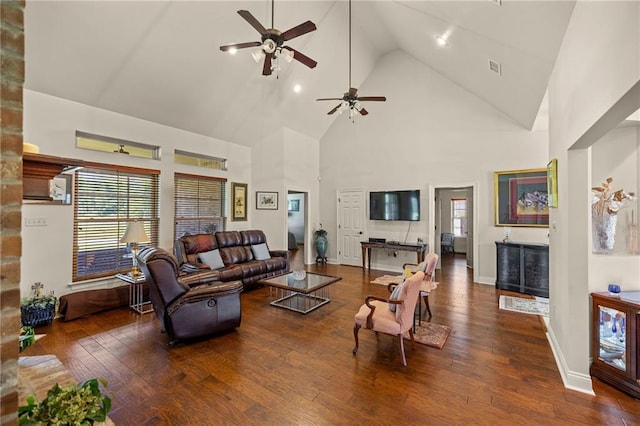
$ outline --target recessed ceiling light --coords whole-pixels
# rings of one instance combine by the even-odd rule
[[[295,84],[297,85],[294,85],[293,89],[295,93],[300,93],[301,91],[301,85],[299,84]]]
[[[237,52],[237,48],[233,47],[232,47],[228,49],[228,53],[232,55],[235,55]]]
[[[446,38],[442,36],[436,36],[436,39],[439,46],[446,46],[448,43]]]

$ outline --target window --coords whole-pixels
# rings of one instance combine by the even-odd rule
[[[225,230],[225,221],[224,212],[226,211],[225,196],[226,179],[175,173],[175,217],[174,240],[186,234],[210,233]]]
[[[113,275],[117,273],[129,271],[132,266],[132,255],[129,245],[120,242],[129,222],[135,220],[141,221],[150,240],[147,244],[157,246],[159,217],[158,213],[159,171],[127,167],[91,164],[76,172],[75,185],[74,230],[73,282]]]
[[[145,144],[137,142],[128,141],[104,136],[95,135],[79,131],[76,131],[76,146],[79,148],[89,149],[98,151],[115,153],[119,155],[128,155],[138,157],[160,160],[160,148],[157,146]]]
[[[227,160],[222,158],[207,156],[206,155],[190,153],[185,151],[175,150],[174,153],[174,162],[180,164],[192,165],[214,169],[221,170],[227,170]]]
[[[466,236],[467,232],[466,204],[466,199],[451,199],[451,216],[452,220],[451,229],[455,236]]]

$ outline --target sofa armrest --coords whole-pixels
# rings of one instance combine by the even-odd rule
[[[289,252],[288,250],[270,250],[269,252],[272,257],[286,257],[288,258],[290,253]]]
[[[212,285],[201,285],[193,288],[173,302],[167,309],[167,314],[170,315],[182,307],[189,304],[208,300],[235,293],[240,293],[243,288],[242,281],[232,281],[234,282],[220,283],[216,283]]]
[[[180,270],[181,272],[190,273],[199,272],[201,268],[197,265],[189,263],[185,263],[180,266]]]

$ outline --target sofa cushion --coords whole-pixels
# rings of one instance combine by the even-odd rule
[[[268,248],[266,243],[262,243],[260,244],[252,245],[251,248],[253,255],[256,260],[266,260],[271,258]]]
[[[267,272],[277,271],[282,270],[282,272],[286,272],[288,266],[287,263],[287,259],[283,257],[272,257],[272,258],[262,261],[266,266]]]
[[[242,246],[242,238],[240,232],[236,231],[219,231],[221,232],[216,232],[215,237],[220,248],[227,247],[238,246]]]
[[[242,239],[242,245],[248,246],[249,245],[253,245],[267,242],[266,237],[263,231],[259,230],[245,230],[240,232]]]
[[[245,278],[263,274],[267,272],[267,266],[265,262],[261,261],[254,260],[237,265],[242,269],[243,278]]]
[[[220,249],[220,254],[225,265],[238,264],[246,262],[253,259],[250,247],[240,246],[234,246],[230,247],[225,247]]]
[[[225,266],[222,259],[218,249],[209,251],[203,252],[198,255],[201,262],[209,266],[210,269],[219,269]]]
[[[217,270],[220,271],[220,280],[223,281],[241,280],[243,277],[243,272],[242,268],[238,265],[231,265],[233,266],[228,266],[223,269]]]
[[[198,234],[194,235],[186,235],[181,237],[176,241],[175,254],[177,256],[179,263],[198,263],[198,254],[202,252],[210,251],[218,248],[217,241],[213,234]]]

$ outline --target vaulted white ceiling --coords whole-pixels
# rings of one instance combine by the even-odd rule
[[[275,28],[284,31],[310,19],[319,29],[285,43],[319,62],[313,70],[296,61],[281,64],[281,70],[269,77],[261,76],[262,64],[255,63],[248,48],[232,56],[219,50],[220,45],[259,40],[259,34],[236,11],[247,9],[267,28],[271,26],[271,1],[28,1],[25,10],[26,88],[250,147],[282,125],[319,140],[338,116],[325,114],[338,102],[315,102],[319,97],[340,97],[348,88],[348,1],[275,1]],[[504,113],[523,128],[532,129],[574,4],[569,1],[503,1],[501,6],[490,0],[462,1],[381,1],[354,1],[352,7],[352,86],[360,88],[380,57],[398,48]],[[371,114],[364,119],[384,120],[384,107],[366,104]],[[489,59],[502,65],[501,76],[489,70]],[[448,47],[439,47],[435,40],[439,34],[448,38]],[[386,95],[368,86],[362,96]],[[300,94],[293,91],[295,83],[302,86]]]

